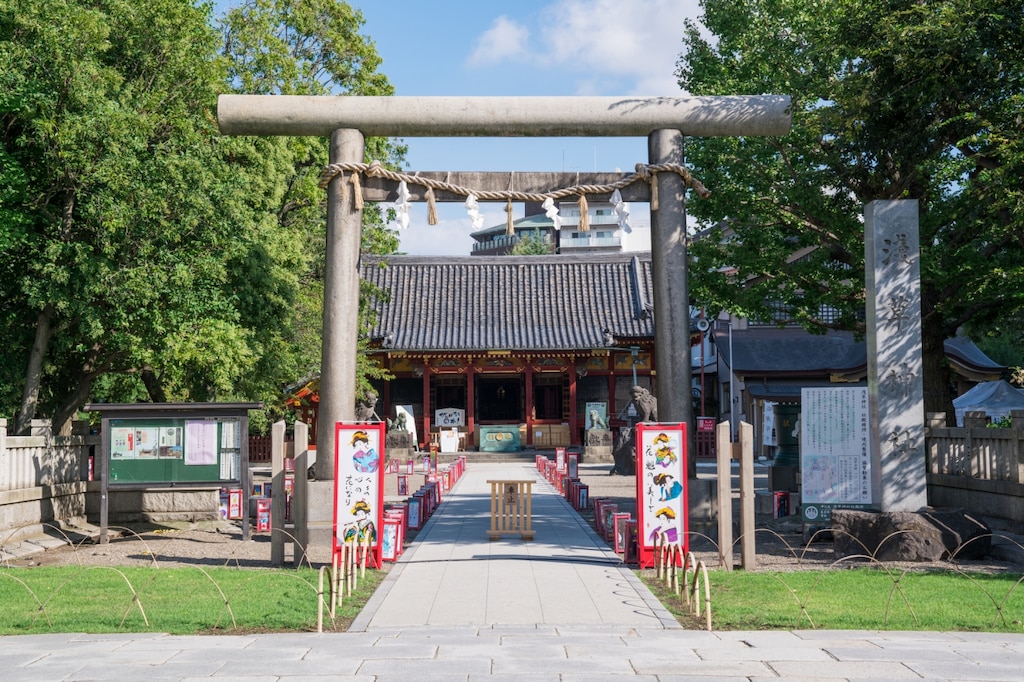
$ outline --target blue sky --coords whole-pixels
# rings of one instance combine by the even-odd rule
[[[383,61],[380,71],[393,83],[397,95],[513,96],[517,95],[682,96],[673,73],[682,48],[684,20],[699,18],[698,0],[517,0],[510,2],[487,0],[432,2],[425,0],[354,0],[349,4],[361,10],[366,21],[362,32],[374,42]],[[408,138],[407,171],[627,171],[647,159],[646,138]],[[472,243],[470,219],[459,204],[439,205],[439,225],[426,225],[426,205],[415,204],[409,228],[401,232],[401,251],[426,255],[469,255]],[[626,243],[628,248],[647,248],[650,236],[643,230],[645,206],[632,207],[639,227]],[[486,226],[505,222],[504,205],[481,204]],[[237,4],[231,0],[221,0],[217,6]]]

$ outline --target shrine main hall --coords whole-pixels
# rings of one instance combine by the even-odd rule
[[[393,417],[396,405],[412,411],[421,446],[455,415],[467,447],[487,449],[487,440],[516,438],[518,447],[579,446],[595,415],[613,428],[624,424],[633,384],[655,391],[653,290],[650,252],[606,254],[430,258],[409,256],[362,257],[361,277],[387,294],[374,303],[376,321],[370,332],[370,354],[395,378],[376,382],[379,415]]]

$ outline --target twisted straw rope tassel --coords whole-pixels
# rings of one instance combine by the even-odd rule
[[[425,196],[427,203],[427,215],[428,225],[438,225],[438,219],[435,195],[433,188],[428,188]]]
[[[515,235],[513,212],[513,203],[511,199],[506,202],[505,211],[507,215],[506,220],[506,235]]]
[[[353,171],[351,175],[351,182],[354,195],[353,200],[353,206],[355,210],[362,210],[364,204],[363,200],[360,176],[358,172]]]

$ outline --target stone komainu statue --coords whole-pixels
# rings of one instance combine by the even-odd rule
[[[636,411],[637,416],[636,418],[637,422],[657,422],[657,399],[646,388],[639,386],[635,386],[630,389],[631,401]]]
[[[637,416],[629,418],[629,426],[621,428],[613,452],[614,466],[609,473],[613,475],[632,475],[636,474],[635,439],[635,433],[632,427],[641,422],[657,422],[657,398],[647,389],[640,386],[634,386],[630,389],[631,403]]]
[[[407,419],[406,411],[399,411],[394,419],[386,419],[388,432],[406,432],[410,431]]]
[[[356,398],[355,411],[355,421],[364,421],[379,420],[375,412],[375,408],[378,398],[377,394],[372,391],[366,391],[363,395]]]
[[[386,419],[387,428],[386,439],[386,447],[390,450],[414,450],[413,437],[408,420],[406,411],[398,411],[395,419]]]
[[[590,410],[588,420],[590,424],[589,430],[600,429],[608,429],[608,423],[606,418],[602,416],[598,410]]]

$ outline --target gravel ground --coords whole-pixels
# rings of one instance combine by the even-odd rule
[[[270,535],[253,533],[251,541],[242,542],[239,522],[178,523],[115,529],[121,534],[105,545],[93,544],[90,539],[77,535],[71,535],[72,543],[8,563],[13,566],[62,565],[109,566],[234,566],[248,568],[272,568]],[[762,521],[756,534],[757,570],[786,571],[827,567],[835,563],[831,542],[815,542],[805,546],[798,515],[781,520]],[[635,476],[609,476],[610,464],[584,464],[579,466],[581,479],[588,485],[590,498],[609,497],[619,505],[619,510],[635,514]],[[711,569],[719,565],[717,548],[710,538],[698,536],[691,541],[691,551]],[[1020,562],[994,561],[959,562],[958,567],[970,570],[1021,573],[1024,569]],[[403,499],[397,495],[397,474],[387,474],[385,480],[385,496],[388,501]],[[892,568],[927,569],[948,569],[952,565],[944,562],[939,564],[886,565]],[[314,566],[329,560],[329,549],[311,556]],[[422,473],[410,477],[409,490],[417,490],[422,483]],[[593,525],[593,512],[585,511],[582,515]],[[740,556],[738,544],[734,559],[739,564]],[[415,541],[414,531],[409,540]]]

